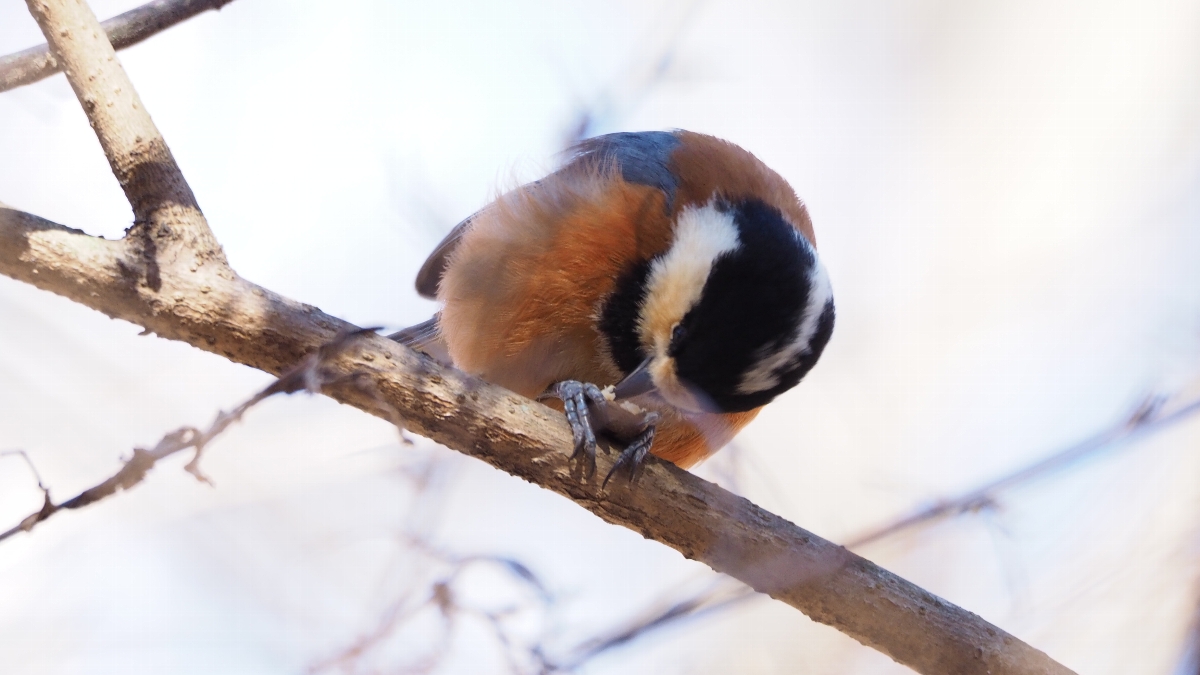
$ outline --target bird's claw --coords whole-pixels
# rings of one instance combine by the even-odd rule
[[[571,459],[583,462],[583,474],[589,478],[595,474],[597,441],[597,432],[603,433],[606,441],[629,442],[605,477],[602,486],[603,488],[621,467],[628,467],[631,482],[635,480],[653,442],[658,414],[654,412],[634,413],[606,398],[601,389],[594,384],[565,379],[551,387],[538,399],[555,398],[562,400],[567,420],[572,429],[574,449]]]
[[[652,445],[655,433],[655,426],[649,426],[624,449],[613,466],[606,475],[602,483],[602,488],[606,486],[615,473],[624,466],[628,466],[629,478],[630,483],[635,483],[644,461]]]
[[[603,405],[609,403],[597,385],[571,380],[564,380],[554,385],[538,399],[553,397],[562,400],[566,418],[572,430],[574,446],[572,460],[583,457],[586,476],[591,477],[595,472],[595,462],[597,442],[588,405],[589,401],[598,405]]]

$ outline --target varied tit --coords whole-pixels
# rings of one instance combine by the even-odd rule
[[[811,220],[789,184],[750,153],[719,138],[685,131],[610,134],[581,142],[560,171],[507,193],[457,226],[436,248],[417,276],[417,292],[445,304],[435,318],[391,336],[463,370],[528,397],[561,399],[574,434],[576,450],[593,470],[597,433],[628,444],[613,470],[624,465],[634,473],[647,452],[686,468],[721,448],[771,400],[796,385],[818,360],[834,329],[834,308],[830,283],[817,254]],[[630,409],[645,411],[630,424]]]

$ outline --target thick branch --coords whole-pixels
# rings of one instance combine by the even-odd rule
[[[99,140],[112,169],[133,208],[135,223],[126,240],[154,263],[145,282],[152,287],[158,284],[163,267],[195,268],[211,261],[225,267],[225,258],[173,156],[142,103],[91,9],[81,0],[26,0],[56,59],[62,67]]]
[[[946,499],[872,530],[843,544],[849,549],[854,550],[928,522],[975,512],[996,505],[1001,492],[1065,468],[1088,457],[1126,441],[1134,441],[1167,428],[1200,413],[1200,398],[1194,397],[1180,403],[1177,396],[1153,396],[1146,400],[1128,416],[1109,428],[1067,448],[954,498]],[[580,649],[579,663],[590,658],[596,653],[664,626],[716,611],[757,596],[753,590],[742,586],[732,591],[724,585],[717,584],[706,590],[673,602],[618,630],[608,639]]]
[[[922,673],[1069,673],[1067,669],[998,628],[851,553],[686,472],[664,463],[651,462],[635,490],[617,480],[606,490],[573,472],[568,456],[572,437],[560,413],[436,363],[385,339],[367,336],[328,364],[337,374],[365,373],[378,395],[399,412],[408,429],[570,498],[607,521],[633,529],[791,605]],[[164,276],[157,292],[138,281],[141,259],[119,246],[8,208],[0,208],[0,272],[167,336],[277,375],[351,326],[312,307],[296,303],[246,281],[203,269],[181,276]],[[348,383],[326,389],[335,399],[394,420],[372,394]],[[597,475],[603,476],[613,460],[601,455]]]
[[[125,49],[204,11],[219,9],[233,0],[156,0],[105,21],[101,25],[115,50]],[[37,82],[61,71],[48,45],[44,44],[5,56],[0,58],[0,92]]]

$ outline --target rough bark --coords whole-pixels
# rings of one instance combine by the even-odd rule
[[[1071,672],[1040,652],[976,616],[735,495],[663,462],[651,462],[635,488],[618,479],[603,490],[598,478],[586,479],[575,472],[568,458],[572,435],[560,413],[434,362],[385,338],[366,336],[325,364],[346,379],[325,391],[335,399],[389,419],[398,411],[408,429],[566,497],[606,520],[663,543],[784,602],[923,673],[1061,674]],[[228,266],[183,178],[119,65],[93,14],[80,0],[27,0],[86,111],[138,220],[123,241],[105,241],[7,207],[0,207],[0,272],[143,327],[163,337],[179,340],[276,375],[351,327],[348,323],[239,278]],[[596,476],[604,476],[613,459],[601,455]]]

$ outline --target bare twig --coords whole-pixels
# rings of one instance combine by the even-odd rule
[[[1171,672],[1183,675],[1200,675],[1200,608],[1193,611],[1187,635],[1182,646],[1182,653],[1176,666]],[[1195,583],[1193,584],[1192,595],[1196,597]]]
[[[35,479],[38,487],[45,495],[48,491],[36,466],[26,452],[21,449],[0,451],[0,457],[11,456],[16,456],[21,457],[23,461]]]
[[[430,672],[440,663],[460,619],[469,616],[483,620],[491,630],[511,672],[520,674],[523,661],[537,672],[545,672],[549,670],[541,656],[540,644],[518,645],[505,620],[526,608],[514,606],[496,610],[481,609],[462,602],[454,589],[458,579],[471,566],[482,564],[495,566],[503,571],[517,584],[533,592],[535,609],[544,610],[553,601],[541,581],[523,564],[511,558],[485,555],[457,556],[438,549],[423,539],[414,539],[407,542],[412,549],[435,561],[445,568],[445,572],[435,580],[419,602],[412,602],[413,592],[409,590],[389,605],[373,630],[339,653],[310,667],[308,673],[320,673],[336,669],[352,672],[376,650],[380,649],[423,612],[434,609],[442,620],[442,632],[432,650],[398,672]]]
[[[22,456],[33,473],[44,496],[43,508],[22,520],[19,524],[0,534],[0,542],[19,532],[26,532],[61,510],[82,508],[134,486],[141,482],[158,461],[187,449],[193,449],[195,454],[184,468],[199,480],[211,484],[210,480],[199,470],[199,461],[206,446],[235,422],[239,421],[249,409],[263,400],[279,393],[288,394],[303,390],[318,394],[327,383],[328,373],[325,368],[325,361],[344,349],[355,339],[374,328],[363,331],[347,332],[307,357],[268,386],[229,412],[219,412],[213,422],[204,430],[191,427],[183,427],[164,435],[152,449],[135,448],[133,454],[113,476],[61,504],[54,504],[35,467],[23,450],[5,451],[0,455],[17,454]]]
[[[554,672],[573,672],[594,658],[610,650],[630,643],[667,626],[676,626],[682,623],[726,610],[753,598],[761,598],[762,596],[727,577],[720,576],[704,590],[682,599],[660,601],[656,607],[648,610],[641,616],[603,636],[592,639],[576,647],[570,656],[562,661],[551,665],[550,670]]]
[[[136,44],[164,30],[205,11],[219,9],[233,0],[156,0],[105,21],[101,25],[115,50],[121,50]],[[0,92],[37,82],[61,71],[47,44],[42,44],[0,58]]]
[[[945,499],[892,522],[859,535],[846,544],[847,548],[856,549],[907,529],[938,519],[986,509],[995,504],[997,493],[1062,469],[1086,457],[1121,443],[1158,432],[1200,412],[1200,397],[1168,406],[1169,398],[1152,395],[1138,405],[1127,417],[1111,427],[1043,459],[953,498]]]
[[[704,0],[690,0],[672,16],[667,18],[667,25],[657,27],[653,36],[659,40],[657,45],[649,45],[649,52],[631,60],[628,66],[606,86],[593,96],[587,104],[582,106],[566,133],[564,147],[570,148],[582,140],[613,129],[623,117],[627,116],[647,99],[668,77],[676,58],[680,43],[692,21],[699,12]]]

